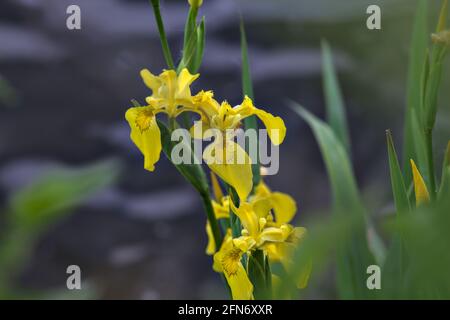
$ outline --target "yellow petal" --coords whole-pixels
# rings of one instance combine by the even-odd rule
[[[263,110],[258,110],[256,113],[257,117],[263,122],[267,130],[267,132],[271,140],[274,145],[279,145],[283,142],[286,135],[286,128],[284,122],[280,117],[276,117],[269,113]]]
[[[270,196],[271,192],[271,191],[267,185],[261,180],[261,181],[255,188],[255,197],[266,197]]]
[[[164,98],[168,100],[167,104],[173,104],[175,99],[175,95],[177,91],[178,86],[177,75],[175,71],[176,70],[165,70],[158,76],[161,80],[163,85],[161,87],[159,91],[159,94]]]
[[[221,203],[219,203],[213,200],[211,201],[216,218],[217,219],[224,219],[229,218],[230,207],[229,206],[229,201],[228,197],[224,197]]]
[[[230,232],[228,232],[219,251],[214,256],[214,262],[213,269],[217,272],[223,272],[224,275],[231,290],[233,300],[248,300],[253,299],[253,285],[249,279],[245,269],[241,262],[241,258],[243,253],[239,248],[234,245]]]
[[[148,69],[144,69],[142,70],[141,70],[140,74],[146,86],[151,89],[153,94],[157,94],[158,90],[161,85],[161,82],[159,78],[151,73]]]
[[[239,263],[238,268],[235,274],[229,274],[225,272],[224,274],[229,286],[231,290],[233,300],[253,300],[253,286],[247,274],[245,269],[241,263]]]
[[[209,221],[207,221],[206,226],[206,231],[208,239],[208,242],[206,250],[206,254],[209,255],[213,255],[216,251],[215,241],[213,236],[211,227]]]
[[[125,117],[129,124],[131,129],[130,138],[135,144],[144,156],[144,168],[150,171],[154,171],[154,165],[159,159],[162,148],[160,131],[155,118],[150,107],[135,107],[127,110]]]
[[[203,157],[210,169],[223,180],[234,188],[242,201],[245,201],[250,193],[253,185],[252,180],[251,160],[247,153],[236,143],[232,141],[226,141],[226,147],[222,147],[215,142],[207,146],[203,154]]]
[[[287,194],[279,192],[275,192],[271,194],[270,199],[274,210],[276,222],[279,224],[283,224],[291,222],[291,221],[295,215],[297,210],[297,206],[295,201],[292,197]]]
[[[210,172],[211,179],[211,183],[214,195],[216,200],[220,202],[223,197],[223,193],[218,180],[216,176],[213,172]]]
[[[178,74],[177,92],[177,96],[176,94],[177,99],[190,99],[191,97],[190,85],[199,77],[199,74],[192,75],[186,68],[183,68],[179,75]]]
[[[260,245],[266,242],[281,242],[285,240],[287,236],[283,230],[279,228],[275,227],[269,227],[264,229],[263,229],[259,237],[259,242],[258,244]]]
[[[230,205],[234,213],[237,215],[243,226],[249,233],[252,236],[257,236],[259,232],[259,219],[250,204],[245,202],[241,202],[239,208],[235,207],[232,201],[230,201]]]
[[[413,174],[414,187],[416,200],[416,205],[419,206],[423,204],[428,203],[430,200],[430,196],[423,178],[420,173],[414,161],[412,159],[410,160]]]
[[[255,114],[263,123],[271,140],[274,145],[278,145],[282,143],[286,135],[286,128],[283,120],[279,117],[271,114],[261,109],[256,108],[253,104],[252,100],[248,96],[244,96],[244,100],[240,106],[235,110],[238,112],[244,117]]]

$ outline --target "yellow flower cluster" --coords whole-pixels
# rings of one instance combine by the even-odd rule
[[[161,134],[156,119],[156,114],[165,113],[169,118],[174,119],[184,112],[192,112],[200,115],[202,130],[199,135],[194,125],[191,129],[194,138],[212,138],[203,136],[203,130],[212,129],[213,140],[206,148],[203,156],[212,172],[235,190],[240,199],[235,199],[239,206],[235,205],[229,196],[223,196],[216,176],[212,174],[216,201],[211,201],[216,219],[230,219],[231,212],[238,217],[242,226],[241,235],[237,237],[232,237],[230,228],[225,229],[225,237],[220,248],[216,248],[211,227],[208,222],[206,228],[209,239],[207,254],[214,255],[214,270],[223,273],[231,289],[233,298],[238,299],[253,299],[253,286],[247,274],[247,270],[242,261],[244,255],[250,256],[255,250],[261,250],[270,262],[279,262],[289,269],[291,252],[305,236],[306,229],[289,225],[297,210],[296,202],[287,194],[272,191],[262,182],[254,188],[251,164],[248,154],[234,140],[234,134],[228,135],[242,126],[242,120],[253,115],[259,118],[264,125],[273,144],[278,145],[282,143],[286,134],[286,129],[282,119],[254,106],[252,100],[246,96],[240,105],[233,107],[226,101],[220,103],[214,99],[213,91],[201,91],[193,96],[189,87],[200,75],[193,75],[185,68],[178,74],[173,70],[165,70],[157,77],[146,69],[141,71],[141,76],[147,87],[151,89],[152,94],[145,99],[147,106],[131,107],[125,115],[131,129],[130,137],[144,156],[144,168],[152,172],[162,150]],[[310,272],[306,270],[298,282],[298,287],[305,287]],[[240,158],[246,160],[242,162],[223,161]]]
[[[251,99],[246,96],[240,105],[233,107],[226,101],[220,103],[215,100],[212,91],[201,91],[196,96],[191,95],[190,85],[198,78],[198,74],[192,75],[187,69],[183,69],[178,76],[174,70],[167,70],[156,76],[146,69],[141,71],[141,75],[146,86],[151,89],[152,95],[146,98],[147,106],[130,108],[125,115],[131,129],[131,138],[144,156],[144,168],[150,171],[154,171],[154,165],[159,159],[162,148],[160,131],[156,121],[156,114],[165,113],[171,118],[175,118],[184,112],[193,112],[200,115],[203,129],[215,129],[222,133],[221,137],[226,137],[225,141],[214,140],[205,150],[203,156],[210,169],[235,189],[241,199],[246,200],[252,189],[252,179],[251,160],[245,151],[238,144],[233,141],[234,137],[225,133],[240,128],[242,120],[250,116],[255,115],[263,122],[273,143],[277,145],[281,144],[286,134],[286,129],[282,119],[255,107]],[[244,161],[227,161],[223,159],[244,159]],[[220,142],[220,148],[216,147]]]
[[[270,262],[281,262],[286,270],[290,270],[290,259],[295,248],[306,235],[306,229],[302,227],[294,227],[289,224],[295,215],[297,208],[295,200],[288,195],[280,192],[273,192],[262,182],[255,188],[255,192],[246,202],[242,202],[239,207],[235,206],[228,196],[222,197],[219,202],[213,201],[213,206],[217,219],[229,218],[231,210],[241,221],[243,228],[240,236],[233,238],[229,228],[220,250],[216,251],[211,230],[208,222],[206,228],[209,240],[206,252],[210,255],[214,255],[214,270],[223,273],[228,283],[232,293],[233,299],[253,299],[253,285],[249,279],[241,258],[245,254],[250,254],[256,250],[262,250]],[[296,283],[299,288],[305,287],[309,276],[309,270],[304,270]]]

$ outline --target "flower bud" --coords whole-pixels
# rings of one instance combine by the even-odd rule
[[[432,39],[433,43],[438,44],[443,44],[449,46],[450,44],[450,30],[445,30],[438,33],[433,33],[431,37],[432,37]]]

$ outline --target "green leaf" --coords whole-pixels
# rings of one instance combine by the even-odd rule
[[[161,139],[163,151],[166,156],[187,181],[196,189],[201,196],[208,220],[210,223],[216,246],[216,248],[220,248],[222,241],[222,236],[219,227],[211,202],[210,192],[208,182],[204,171],[200,163],[200,159],[196,159],[195,153],[191,150],[191,144],[187,142],[185,138],[178,142],[171,140],[171,132],[162,121],[157,120],[157,122],[161,132]],[[171,158],[172,150],[176,144],[180,144],[181,142],[184,146],[183,147],[184,150],[189,149],[192,157],[190,164],[180,163],[182,164],[174,164]],[[172,123],[176,126],[176,121],[172,119]],[[191,136],[187,134],[186,137],[188,138]]]
[[[52,171],[17,193],[12,198],[10,205],[12,224],[26,229],[30,232],[38,231],[63,213],[68,211],[83,201],[97,191],[114,182],[118,175],[119,171],[119,164],[115,161],[107,161],[77,169],[58,169]]]
[[[394,236],[391,246],[388,251],[387,257],[383,269],[382,286],[384,295],[389,298],[393,298],[398,297],[401,288],[405,277],[404,268],[405,251],[400,234],[400,230],[396,230],[399,231]],[[386,133],[391,181],[392,190],[397,214],[397,218],[410,214],[411,209],[406,188],[394,145],[391,133],[388,129]]]
[[[175,69],[175,65],[174,64],[172,54],[167,39],[163,21],[160,10],[160,1],[158,0],[150,0],[153,9],[155,21],[157,25],[164,57],[167,65],[169,69]]]
[[[15,293],[11,291],[11,281],[15,278],[17,270],[23,265],[33,246],[35,239],[48,227],[98,191],[114,182],[119,174],[120,167],[118,162],[109,160],[82,168],[72,169],[57,169],[47,172],[23,189],[14,194],[10,200],[6,226],[0,235],[0,299],[9,298]]]
[[[414,137],[412,125],[413,117],[412,113],[414,109],[420,118],[421,101],[422,97],[421,89],[422,73],[424,70],[422,69],[423,63],[427,58],[428,31],[427,22],[427,14],[428,8],[426,0],[419,0],[417,7],[411,43],[410,48],[407,87],[407,100],[405,116],[403,152],[403,171],[406,178],[406,186],[410,184],[412,180],[411,170],[409,170],[409,159],[416,159],[414,141]],[[425,75],[427,73],[425,68]]]
[[[252,283],[254,287],[254,296],[256,300],[266,299],[269,297],[269,293],[268,288],[266,282],[265,261],[264,252],[261,250],[256,250],[249,256],[248,261],[248,272],[249,278]]]
[[[433,130],[436,118],[438,94],[442,78],[442,74],[443,62],[448,49],[448,45],[440,43],[435,43],[433,46],[430,69],[429,78],[426,89],[425,104],[425,129],[430,132]],[[436,32],[440,32],[445,30],[447,22],[448,8],[448,1],[445,0],[442,6]]]
[[[254,98],[253,88],[251,76],[249,60],[248,55],[248,47],[247,43],[244,23],[241,18],[240,27],[241,45],[242,67],[242,83],[243,95],[247,95],[249,97],[253,100]],[[261,179],[260,174],[259,153],[259,149],[258,147],[257,159],[251,159],[257,163],[252,165],[253,181],[254,186],[258,185]],[[258,130],[257,120],[255,116],[251,116],[244,119],[245,128],[248,129]]]
[[[405,185],[395,149],[391,133],[389,130],[386,133],[388,154],[389,158],[389,166],[391,179],[391,183],[395,204],[397,214],[400,215],[408,214],[411,210],[406,188]]]
[[[203,17],[201,22],[197,28],[197,44],[195,54],[195,58],[193,62],[192,71],[194,73],[196,73],[199,69],[201,65],[203,58],[205,43],[205,39],[206,35],[205,30],[205,21],[204,17]]]
[[[369,265],[373,264],[375,260],[369,249],[366,236],[367,230],[365,210],[361,201],[359,193],[348,156],[343,145],[330,126],[314,116],[298,104],[293,103],[292,108],[296,112],[308,123],[312,130],[319,145],[326,166],[332,189],[335,215],[342,215],[354,221],[355,227],[347,234],[345,240],[337,244],[338,248],[338,264],[337,277],[339,294],[341,298],[348,299],[363,299],[371,297],[375,294],[366,288],[366,269]]]
[[[350,152],[350,141],[344,104],[336,73],[333,62],[331,49],[326,41],[322,41],[322,59],[324,95],[325,96],[326,106],[327,121],[348,152]]]

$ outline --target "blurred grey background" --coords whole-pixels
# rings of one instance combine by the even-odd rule
[[[143,170],[143,159],[129,139],[129,128],[123,117],[132,97],[142,101],[149,92],[139,77],[139,70],[145,67],[158,74],[164,65],[151,7],[147,0],[1,0],[0,5],[0,77],[8,84],[9,94],[0,99],[0,207],[6,207],[11,194],[51,168],[83,166],[102,159],[115,158],[123,164],[118,183],[95,195],[69,215],[46,231],[32,249],[32,255],[14,279],[17,287],[33,290],[64,288],[68,264],[76,264],[81,267],[83,279],[95,288],[96,297],[133,299],[214,298],[226,297],[218,275],[211,270],[211,259],[203,254],[207,242],[204,230],[205,218],[199,197],[164,157],[153,174]],[[306,124],[287,107],[287,99],[298,101],[317,115],[323,116],[320,45],[321,39],[327,39],[332,46],[346,103],[352,140],[352,154],[359,184],[375,218],[389,208],[390,195],[384,138],[384,130],[391,127],[399,146],[401,139],[408,52],[415,0],[205,0],[200,13],[206,16],[207,39],[204,62],[193,90],[213,89],[217,97],[238,104],[242,96],[240,74],[239,14],[243,16],[246,25],[256,104],[283,118],[287,127],[287,137],[280,151],[281,161],[279,174],[266,179],[271,188],[292,194],[299,203],[298,224],[305,225],[326,209],[330,200],[328,181],[316,143]],[[184,26],[188,8],[185,0],[162,0],[162,12],[173,53],[180,53]],[[443,107],[438,117],[436,146],[441,154],[449,132],[449,91],[444,89]],[[382,31],[369,31],[366,27],[366,7],[377,3],[382,9]],[[82,30],[67,30],[66,25],[66,9],[72,3],[81,7]],[[309,289],[307,298],[334,298],[333,286],[328,275],[318,287]],[[448,77],[443,84],[448,87]]]

